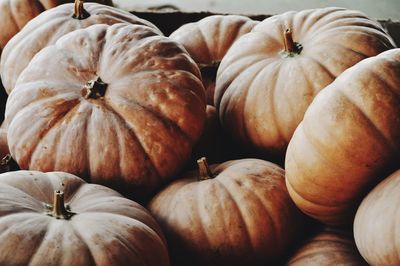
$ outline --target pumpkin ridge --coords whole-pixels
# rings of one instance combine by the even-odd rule
[[[75,225],[74,227],[72,223],[67,223],[68,225],[66,226],[70,226],[71,230],[80,241],[86,246],[89,252],[87,252],[88,257],[87,258],[91,263],[91,265],[96,265],[95,260],[95,259],[92,252],[89,247],[88,242],[83,237],[77,229],[76,231]]]
[[[400,89],[397,88],[392,84],[388,82],[387,81],[387,80],[375,71],[371,71],[370,75],[372,75],[377,79],[385,85],[380,87],[386,91],[389,91],[400,103]],[[399,259],[400,261],[400,258]]]
[[[207,35],[208,34],[204,33],[204,31],[203,27],[197,27],[198,32],[199,32],[202,39],[202,42],[206,45],[207,49],[206,48],[208,58],[211,59],[213,58],[213,55],[211,53],[210,45],[207,41],[207,37],[206,37]]]
[[[213,243],[211,243],[210,238],[207,233],[207,232],[204,227],[204,223],[203,221],[204,219],[202,214],[200,210],[200,203],[204,202],[200,192],[201,188],[205,186],[199,185],[202,183],[196,183],[197,187],[195,194],[195,205],[193,205],[193,212],[197,218],[200,222],[200,224],[199,229],[200,227],[204,238],[207,242],[207,244],[206,246],[212,247],[213,245]]]
[[[314,57],[314,54],[307,54],[307,57],[311,59],[311,61],[315,62],[318,66],[326,72],[331,77],[332,81],[336,79],[336,74],[335,76],[329,68],[328,70],[328,67],[320,62],[317,58]]]
[[[229,190],[223,181],[222,182],[223,179],[219,180],[221,179],[217,177],[214,179],[227,194],[234,204],[234,206],[235,206],[241,222],[243,226],[244,229],[245,227],[246,235],[246,239],[248,243],[251,248],[251,251],[254,251],[254,245],[251,237],[249,228],[244,218],[243,212],[241,208],[239,206],[238,202],[231,192]],[[221,199],[220,194],[222,193],[219,193],[219,198],[218,196],[219,201]],[[235,213],[234,212],[231,208],[229,211],[233,213]],[[225,224],[225,219],[224,221],[224,226]]]
[[[79,106],[80,102],[79,99],[72,99],[69,101],[67,101],[65,105],[69,104],[70,102],[74,103],[72,107],[64,112],[63,112],[49,122],[47,127],[40,133],[40,137],[37,142],[33,145],[31,147],[29,152],[27,152],[28,164],[28,168],[31,168],[31,164],[32,162],[33,156],[38,147],[41,142],[42,138],[43,140],[47,134],[58,124],[63,122],[69,112],[75,109],[75,107]],[[21,111],[23,110],[22,108]]]
[[[354,109],[357,110],[360,115],[362,116],[364,121],[368,123],[368,128],[372,129],[372,131],[378,134],[373,134],[376,136],[384,142],[385,146],[389,146],[391,150],[391,152],[395,154],[397,149],[396,145],[393,143],[391,141],[388,137],[383,134],[379,127],[375,122],[371,120],[366,112],[367,111],[362,110],[360,106],[348,96],[346,91],[342,89],[338,89],[337,92],[342,95],[342,99],[346,100],[346,101],[356,108]]]
[[[149,166],[153,169],[151,169],[154,174],[155,172],[158,179],[161,179],[161,175],[158,170],[152,157],[151,159],[150,157],[146,150],[144,145],[137,135],[135,130],[119,113],[115,110],[110,102],[107,102],[109,103],[104,105],[107,110],[113,113],[117,119],[119,119],[125,127],[129,133],[132,138],[132,140],[136,140],[136,141],[143,152],[141,153],[149,160],[146,160],[150,162]],[[120,171],[121,173],[121,168]]]

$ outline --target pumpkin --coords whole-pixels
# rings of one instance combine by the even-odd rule
[[[77,29],[85,28],[94,24],[105,24],[110,25],[123,22],[142,25],[146,25],[155,29],[161,34],[161,32],[151,23],[125,11],[115,8],[95,3],[84,3],[77,0],[75,3],[65,4],[44,12],[32,20],[7,44],[2,53],[0,65],[0,73],[4,87],[9,95],[15,86],[16,80],[37,52],[47,46],[52,45],[62,36]]]
[[[38,15],[42,12],[46,10],[57,6],[66,2],[65,0],[0,0],[0,23],[1,27],[0,34],[0,53],[10,39],[17,33],[32,19]],[[105,4],[112,5],[112,0],[93,0],[96,2]],[[74,2],[79,2],[78,0]]]
[[[9,154],[9,150],[7,142],[7,132],[6,128],[3,127],[5,126],[1,126],[0,129],[0,158],[2,158],[8,154]]]
[[[271,159],[282,161],[289,141],[295,129],[302,119],[305,111],[317,93],[329,84],[346,69],[362,60],[394,47],[392,41],[378,23],[367,18],[361,12],[332,7],[328,8],[304,10],[299,12],[288,12],[268,18],[256,25],[251,32],[244,35],[235,42],[221,61],[217,74],[215,97],[215,105],[219,112],[222,127],[241,145]]]
[[[170,264],[164,238],[158,225],[145,208],[133,201],[124,198],[116,192],[104,186],[86,183],[79,177],[67,173],[59,172],[18,171],[0,174],[0,265],[127,265],[166,266]]]
[[[275,262],[290,246],[296,239],[303,227],[302,215],[295,207],[288,194],[284,182],[284,170],[275,164],[259,159],[245,159],[229,161],[208,167],[207,161],[203,158],[198,161],[199,171],[189,172],[179,179],[170,184],[152,199],[148,208],[160,225],[166,237],[173,265],[264,265]]]
[[[15,88],[9,96],[6,107],[5,121],[8,126],[7,139],[11,154],[21,168],[42,171],[63,171],[81,176],[92,182],[104,184],[135,197],[150,192],[175,175],[189,158],[192,147],[202,133],[205,117],[205,94],[198,67],[183,48],[169,38],[158,35],[157,31],[147,26],[120,23],[110,26],[102,24],[71,32],[59,39],[56,44],[45,48],[34,57],[29,65],[22,73]]]
[[[363,197],[388,171],[394,167],[398,168],[398,155],[400,151],[400,80],[400,49],[393,49],[377,56],[364,60],[343,73],[332,83],[318,94],[306,112],[303,120],[296,130],[288,146],[285,163],[287,187],[290,194],[297,206],[309,215],[327,224],[338,225],[352,222],[357,207]]]
[[[354,236],[357,247],[364,259],[371,265],[400,265],[399,250],[400,248],[398,242],[399,235],[397,230],[400,222],[398,212],[399,214],[400,199],[399,195],[400,183],[400,170],[397,170],[382,181],[363,199],[357,211],[354,222]]]
[[[202,72],[203,82],[206,88],[207,100],[207,104],[214,105],[214,93],[216,73],[219,63],[235,40],[244,34],[249,32],[258,22],[246,17],[238,15],[211,15],[196,22],[188,23],[183,25],[172,33],[170,37],[183,45],[199,66]]]
[[[340,229],[328,228],[324,228],[322,231],[317,233],[306,241],[291,257],[286,264],[288,266],[323,266],[340,265],[355,266],[368,265],[360,255],[354,242],[352,234]]]

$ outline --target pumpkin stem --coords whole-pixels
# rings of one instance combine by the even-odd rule
[[[293,41],[292,30],[289,28],[287,28],[284,32],[284,48],[283,54],[286,56],[292,57],[295,55],[300,54],[300,53],[302,50],[302,45]]]
[[[213,174],[210,169],[208,165],[207,161],[205,157],[203,157],[199,159],[198,158],[197,162],[199,170],[199,181],[206,180],[213,178]]]
[[[97,80],[92,80],[88,82],[87,83],[84,88],[82,92],[82,96],[86,99],[93,98],[91,99],[96,99],[104,97],[108,84],[104,83],[101,79],[102,78],[98,77]]]
[[[53,205],[51,210],[48,214],[58,219],[68,219],[72,217],[72,216],[76,214],[67,210],[64,204],[64,194],[62,191],[56,190],[58,191],[54,191],[53,198]]]
[[[85,10],[83,4],[84,6],[84,1],[82,0],[75,0],[74,5],[74,13],[72,17],[76,19],[82,20],[87,18],[90,17],[90,14]]]

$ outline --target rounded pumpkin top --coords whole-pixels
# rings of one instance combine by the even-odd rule
[[[10,39],[17,33],[32,19],[38,15],[42,12],[46,10],[68,2],[75,2],[72,0],[68,1],[64,0],[0,0],[0,23],[1,27],[0,36],[0,53]],[[89,2],[96,2],[112,6],[112,0],[92,0]],[[79,0],[76,0],[77,3]]]
[[[147,26],[121,24],[109,26],[102,24],[75,31],[59,39],[55,45],[47,47],[37,54],[21,75],[15,88],[9,96],[6,108],[5,121],[9,124],[7,138],[11,153],[22,169],[31,169],[45,171],[63,171],[78,174],[94,182],[99,182],[128,191],[134,187],[139,194],[153,189],[175,174],[189,157],[192,146],[201,135],[205,118],[205,96],[198,67],[182,47],[168,38],[158,35],[157,31]]]
[[[95,3],[83,3],[83,1],[76,1],[76,3],[65,4],[51,9],[44,12],[30,21],[25,27],[8,42],[1,55],[0,68],[0,73],[3,84],[8,94],[15,88],[16,81],[20,74],[29,63],[36,53],[45,47],[53,44],[62,36],[77,29],[85,28],[95,24],[106,24],[110,25],[124,22],[134,24],[145,25],[157,30],[157,33],[162,34],[153,24],[130,13],[116,8]],[[75,17],[79,14],[84,16],[80,18]]]
[[[169,265],[167,249],[163,235],[158,225],[145,208],[133,201],[124,198],[116,192],[106,187],[93,184],[88,184],[76,176],[67,173],[57,172],[44,173],[35,171],[17,171],[0,174],[0,231],[1,235],[0,260],[0,265],[143,265],[150,266]]]
[[[378,23],[369,19],[361,12],[337,8],[324,8],[320,9],[305,10],[298,12],[288,12],[268,18],[256,25],[251,32],[244,35],[233,44],[221,62],[217,75],[215,94],[215,105],[219,111],[223,127],[233,134],[234,138],[239,142],[265,153],[283,156],[287,145],[295,129],[302,119],[305,111],[317,93],[331,82],[345,70],[365,58],[376,55],[394,47],[393,41],[384,31]]]
[[[220,61],[226,53],[229,48],[237,38],[244,34],[249,32],[258,22],[244,16],[236,15],[213,15],[204,18],[196,22],[188,23],[183,25],[171,34],[170,37],[183,45],[195,61],[201,65],[209,65]]]
[[[186,173],[182,178],[175,181],[154,197],[149,205],[149,209],[161,226],[166,236],[171,256],[178,261],[182,260],[182,265],[200,265],[264,265],[275,260],[281,256],[296,239],[303,225],[303,218],[290,199],[284,183],[284,170],[275,164],[259,159],[245,159],[228,161],[221,164],[208,166],[204,158],[199,160],[199,170]]]
[[[392,49],[377,56],[366,59],[345,71],[332,83],[318,94],[306,112],[303,120],[296,130],[288,146],[285,163],[287,187],[295,203],[306,213],[323,222],[334,225],[343,224],[352,222],[357,207],[365,193],[383,177],[393,167],[398,168],[397,160],[400,148],[400,49]]]

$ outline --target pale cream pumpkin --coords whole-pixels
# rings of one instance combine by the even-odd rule
[[[68,2],[72,2],[74,1],[58,0],[0,0],[0,53],[10,39],[17,33],[32,19],[38,15],[42,12],[46,10]],[[96,2],[104,4],[112,5],[112,0],[92,0],[89,2]]]
[[[158,35],[157,31],[147,26],[125,24],[121,23],[110,26],[102,24],[71,32],[37,54],[21,75],[14,90],[10,94],[7,102],[5,120],[8,125],[7,138],[11,154],[22,169],[30,169],[44,171],[64,171],[79,175],[92,182],[105,184],[134,196],[150,192],[174,176],[188,160],[192,147],[202,133],[205,117],[205,93],[201,82],[199,68],[183,48],[169,38]]]
[[[375,187],[363,200],[357,211],[354,222],[354,235],[357,246],[361,254],[368,263],[375,266],[400,265],[400,259],[399,257],[400,247],[398,243],[399,235],[398,227],[400,223],[399,208],[400,210],[400,170],[397,170]]]
[[[208,168],[204,157],[199,162],[199,171],[185,173],[182,178],[172,183],[153,198],[149,205],[149,209],[161,226],[166,236],[172,260],[175,265],[219,265],[273,265],[288,249],[302,232],[303,228],[303,217],[295,207],[288,194],[284,182],[284,170],[275,164],[259,159],[245,159],[228,161],[218,165],[212,165]]]
[[[315,95],[345,70],[360,61],[394,47],[392,40],[384,31],[378,23],[369,19],[361,12],[332,7],[327,8],[288,12],[268,18],[256,25],[251,32],[240,37],[231,47],[222,60],[218,70],[215,95],[215,105],[219,111],[222,126],[241,144],[263,154],[274,155],[279,159],[283,158],[288,143],[292,136],[295,129],[302,119],[305,112]]]
[[[244,16],[236,15],[211,15],[196,22],[184,24],[169,36],[183,45],[199,66],[202,73],[203,82],[206,88],[207,100],[207,104],[214,105],[214,94],[216,73],[220,62],[228,50],[237,38],[250,31],[258,22]]]
[[[387,170],[399,168],[398,156],[400,152],[400,49],[392,49],[374,57],[366,59],[344,72],[331,84],[318,94],[306,112],[303,120],[296,130],[288,146],[285,163],[287,188],[292,198],[300,209],[309,215],[325,223],[335,225],[352,223],[358,205],[368,190],[386,176]]]
[[[163,235],[158,225],[145,208],[133,201],[124,198],[116,192],[104,186],[86,183],[76,176],[67,173],[57,172],[44,173],[35,171],[18,171],[0,174],[0,264],[9,266],[26,265],[36,266],[49,265],[138,265],[147,266],[169,266],[169,261],[167,249]]]
[[[0,74],[4,87],[9,94],[15,86],[16,80],[37,52],[47,46],[52,45],[62,36],[77,29],[85,28],[95,24],[105,24],[110,25],[124,22],[134,24],[145,25],[156,29],[159,34],[163,34],[153,24],[145,20],[141,19],[126,11],[100,4],[94,3],[84,3],[78,0],[73,3],[62,5],[42,13],[33,19],[11,40],[8,43],[2,52],[0,64]]]

